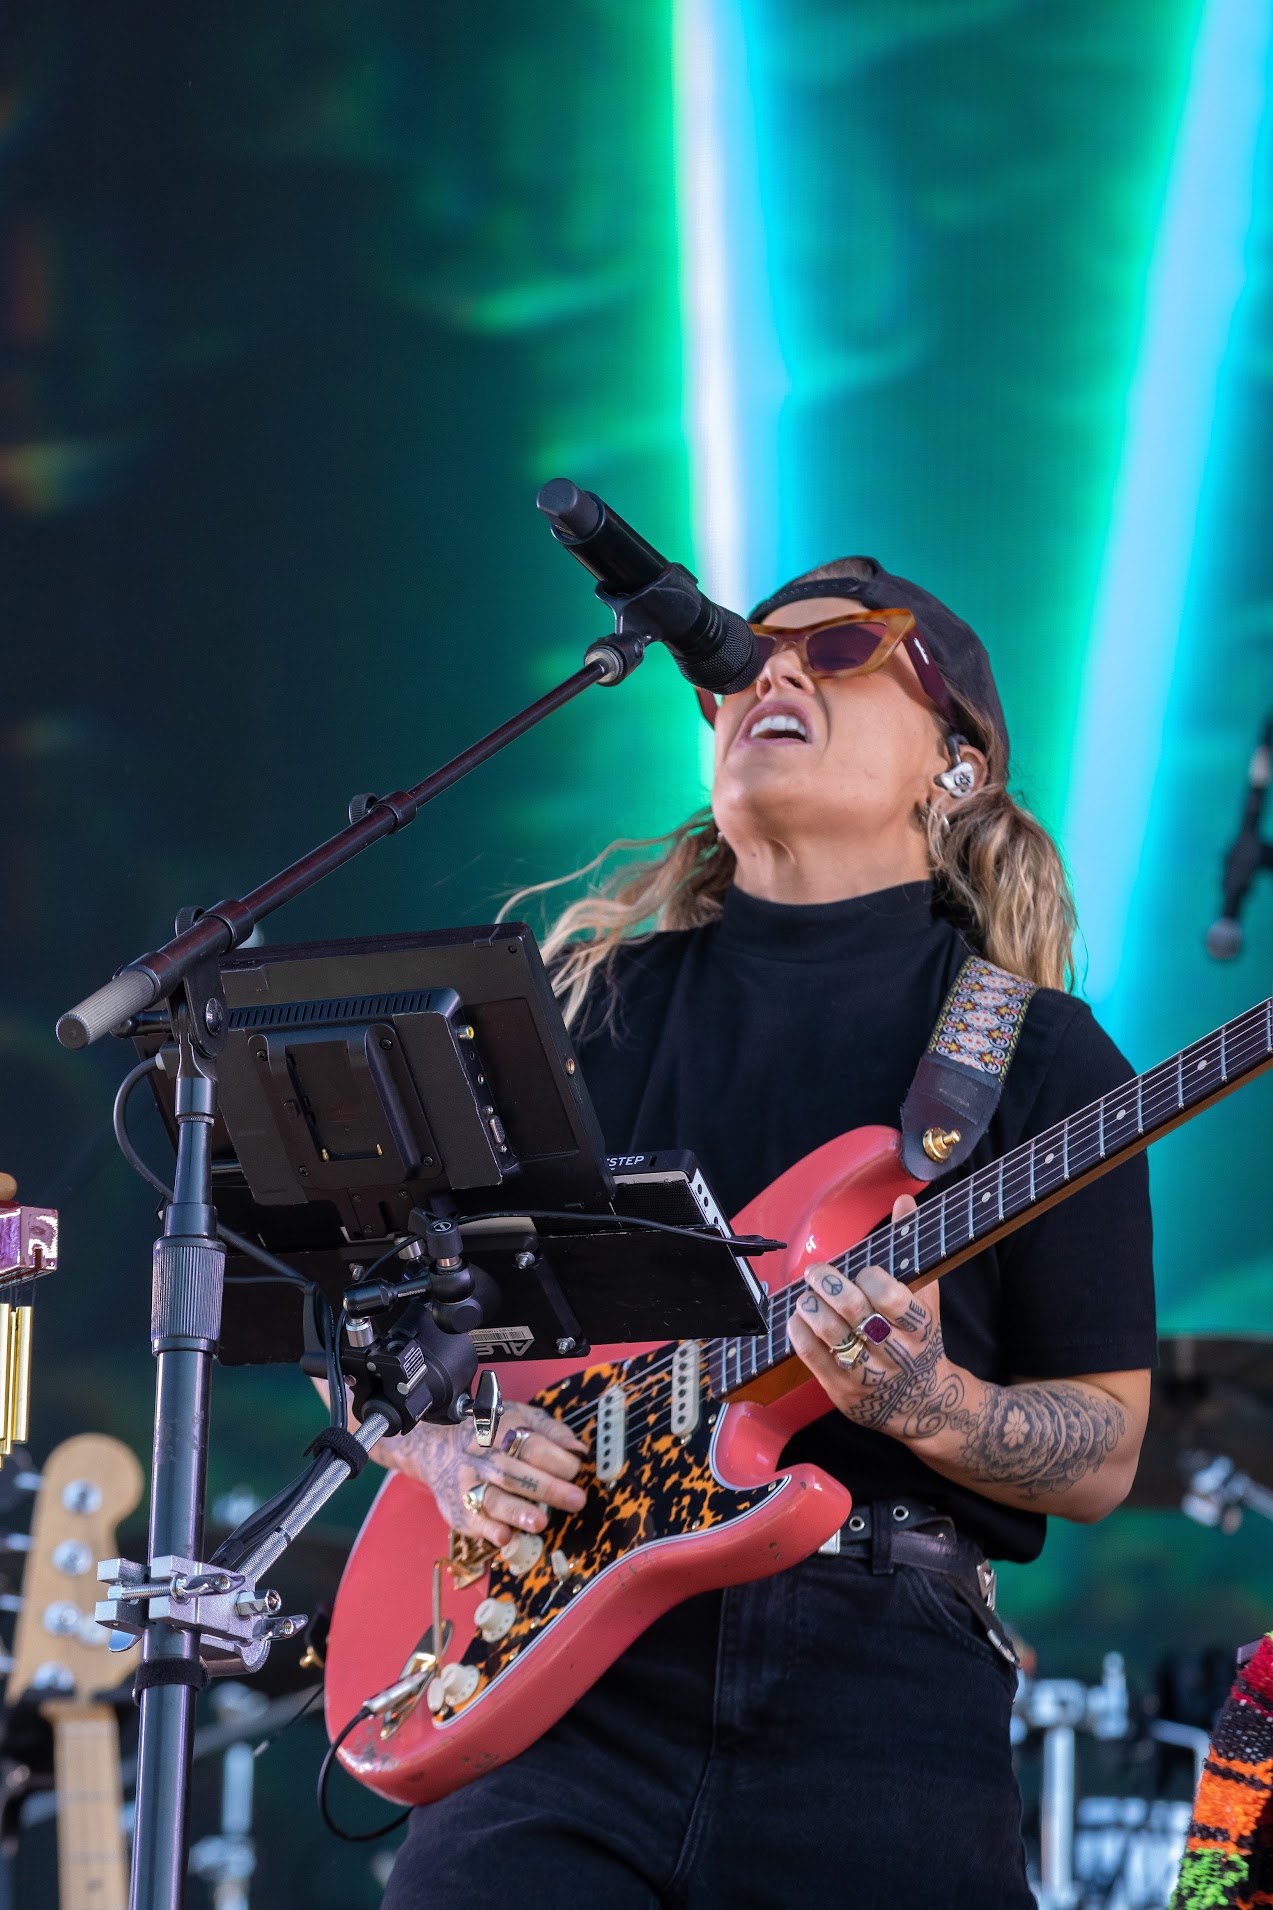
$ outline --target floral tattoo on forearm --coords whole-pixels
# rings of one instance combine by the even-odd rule
[[[1106,1462],[1126,1432],[1126,1415],[1115,1398],[1072,1381],[1060,1380],[1003,1386],[988,1382],[972,1398],[962,1373],[948,1369],[941,1331],[929,1315],[913,1303],[914,1320],[907,1313],[887,1343],[887,1365],[872,1363],[859,1370],[859,1391],[839,1407],[851,1421],[915,1444],[929,1441],[949,1430],[959,1435],[958,1467],[969,1479],[1011,1487],[1028,1499],[1065,1491]]]

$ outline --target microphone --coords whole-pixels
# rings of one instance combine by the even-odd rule
[[[622,617],[632,608],[636,633],[664,642],[684,676],[696,687],[728,695],[748,687],[762,668],[754,636],[744,618],[708,600],[686,568],[670,563],[596,495],[561,477],[545,484],[538,493],[537,508],[548,518],[554,538],[597,579],[597,596]]]
[[[1248,790],[1239,831],[1225,860],[1222,877],[1223,897],[1221,914],[1206,933],[1206,950],[1215,960],[1230,960],[1237,956],[1244,940],[1239,916],[1260,867],[1273,866],[1273,850],[1264,844],[1261,832],[1262,814],[1273,769],[1273,717],[1269,718],[1251,759],[1248,776]]]

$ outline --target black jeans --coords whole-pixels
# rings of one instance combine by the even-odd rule
[[[523,1755],[441,1802],[415,1810],[387,1891],[384,1910],[472,1910],[472,1905],[517,1905],[519,1910],[728,1910],[825,1904],[859,1910],[1033,1910],[1020,1836],[1020,1802],[1010,1760],[1009,1717],[1016,1675],[988,1642],[974,1615],[936,1574],[905,1565],[874,1575],[866,1562],[818,1556],[773,1578],[690,1601],[654,1625],[558,1724]]]

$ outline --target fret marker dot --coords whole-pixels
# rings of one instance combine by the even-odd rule
[[[900,1263],[902,1268],[905,1269],[909,1266],[910,1262],[908,1258],[904,1258]]]
[[[1204,1071],[1207,1064],[1205,1058],[1198,1062],[1197,1067],[1198,1071]]]
[[[1054,1153],[1049,1152],[1045,1157],[1045,1164],[1050,1164],[1054,1161],[1055,1157]]]
[[[1120,1121],[1125,1118],[1126,1110],[1121,1108],[1117,1113],[1116,1119]]]
[[[907,1225],[900,1228],[899,1231],[899,1235],[901,1238],[905,1238],[909,1232],[909,1222]]]
[[[991,1197],[990,1193],[985,1193],[982,1197],[983,1204],[990,1202]]]

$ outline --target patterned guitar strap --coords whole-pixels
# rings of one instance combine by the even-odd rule
[[[1273,1904],[1273,1633],[1239,1656],[1240,1670],[1216,1723],[1194,1804],[1177,1885],[1171,1899],[1171,1910],[1254,1910],[1255,1906]]]
[[[984,1135],[997,1108],[1035,985],[974,955],[964,963],[947,997],[902,1108],[902,1161],[908,1173],[918,1180],[931,1181],[963,1164]]]

